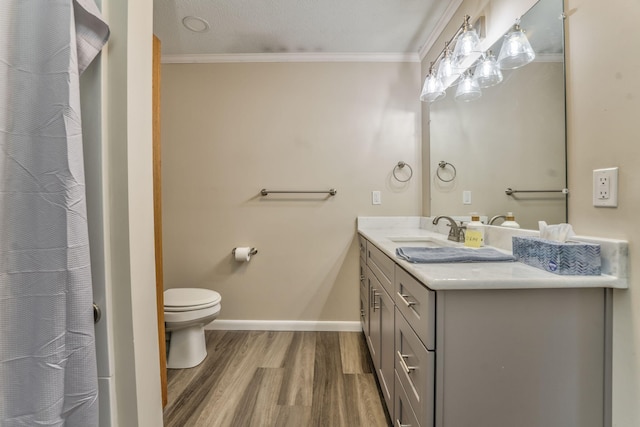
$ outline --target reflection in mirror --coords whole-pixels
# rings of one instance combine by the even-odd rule
[[[459,102],[451,95],[430,104],[431,215],[468,215],[473,211],[489,217],[513,212],[521,227],[537,229],[539,219],[551,224],[567,221],[567,196],[560,192],[515,193],[509,196],[504,192],[509,188],[520,191],[543,190],[563,190],[566,186],[566,170],[564,66],[562,0],[541,0],[522,17],[520,23],[537,55],[534,61],[518,69],[502,70],[503,80],[497,85],[482,89],[482,96],[470,102]],[[450,164],[457,168],[455,178],[447,181],[452,168],[439,168],[440,161]],[[500,51],[503,37],[490,48],[495,53]]]

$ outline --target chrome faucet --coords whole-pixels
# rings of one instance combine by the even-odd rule
[[[501,219],[506,220],[506,216],[504,215],[495,215],[489,220],[488,225],[493,225],[494,222],[498,219],[503,218]]]
[[[464,242],[465,238],[465,226],[458,226],[455,220],[448,216],[442,215],[435,217],[432,223],[436,226],[440,220],[444,218],[449,221],[450,231],[449,229],[448,240],[456,242]]]

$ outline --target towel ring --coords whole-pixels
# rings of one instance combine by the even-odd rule
[[[413,172],[413,171],[410,165],[402,161],[399,161],[398,163],[393,169],[392,173],[394,177],[397,181],[402,182],[402,183],[407,182],[412,178]],[[410,172],[408,178],[404,179],[405,180],[398,178],[395,171],[403,169],[405,166],[408,167]]]
[[[438,178],[438,179],[444,182],[449,182],[453,181],[456,177],[457,173],[456,169],[454,165],[448,162],[444,161],[440,161],[438,165],[440,167],[436,170],[436,174]],[[453,176],[449,179],[444,179],[440,174],[441,169],[443,170],[448,166],[450,166],[453,170]]]

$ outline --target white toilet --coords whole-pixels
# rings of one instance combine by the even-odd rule
[[[194,288],[173,288],[164,291],[164,304],[165,330],[171,334],[167,364],[167,368],[174,369],[190,368],[199,365],[207,355],[204,332],[204,327],[218,316],[221,308],[221,295],[213,290]]]

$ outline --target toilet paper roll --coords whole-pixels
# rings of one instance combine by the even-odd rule
[[[246,262],[250,261],[251,255],[251,248],[249,247],[238,247],[236,248],[235,249],[235,260],[241,262]]]

